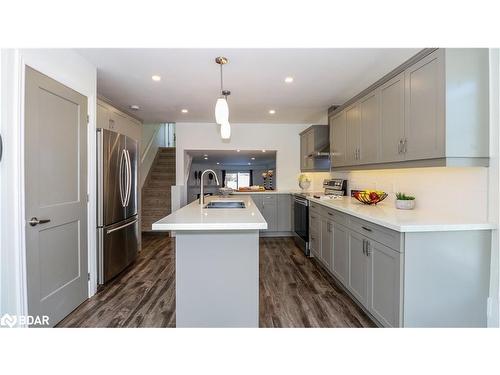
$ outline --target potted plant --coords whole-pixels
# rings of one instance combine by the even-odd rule
[[[299,180],[299,185],[302,190],[306,190],[310,187],[311,181],[305,174],[301,174],[299,177],[298,182]]]
[[[415,205],[415,197],[413,196],[407,195],[404,193],[399,192],[397,193],[396,194],[396,208],[398,209],[409,210],[414,209]]]

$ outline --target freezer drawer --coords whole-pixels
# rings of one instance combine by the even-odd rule
[[[100,284],[104,284],[116,276],[135,260],[138,252],[139,235],[138,218],[136,216],[129,220],[120,222],[111,226],[104,227],[99,229],[99,241],[100,245],[99,260],[100,264],[99,275]]]

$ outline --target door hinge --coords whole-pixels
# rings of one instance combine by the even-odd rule
[[[90,121],[89,120],[89,116],[87,113],[87,123],[88,125]]]
[[[89,195],[87,192],[87,202],[89,202],[90,198],[89,199]]]
[[[89,271],[88,276],[88,281],[90,281],[91,276]]]

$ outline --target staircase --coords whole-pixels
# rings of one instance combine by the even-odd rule
[[[175,148],[171,147],[159,148],[157,154],[146,179],[142,191],[142,232],[152,231],[152,223],[166,216],[171,213],[171,186],[176,184],[176,177]]]

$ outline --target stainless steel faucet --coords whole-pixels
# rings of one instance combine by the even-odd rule
[[[207,169],[202,172],[200,179],[200,205],[204,206],[204,177],[205,173],[210,172],[214,174],[216,183],[218,185],[220,185],[219,182],[216,172],[211,169]]]

